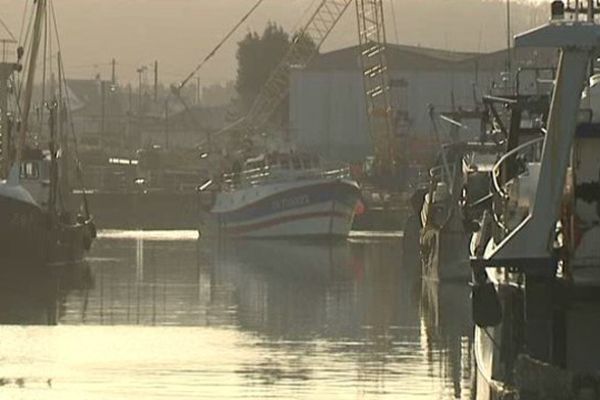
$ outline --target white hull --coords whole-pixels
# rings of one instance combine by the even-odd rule
[[[331,202],[326,202],[320,204],[295,210],[293,212],[275,213],[263,218],[253,220],[243,223],[221,223],[220,228],[223,233],[231,236],[265,238],[289,237],[294,236],[347,236],[351,229],[354,216],[354,210]]]
[[[337,236],[346,237],[350,232],[355,214],[356,204],[360,196],[357,184],[351,181],[319,179],[262,185],[219,194],[217,201],[212,213],[216,217],[220,233],[227,236],[253,238],[286,238],[300,236]]]

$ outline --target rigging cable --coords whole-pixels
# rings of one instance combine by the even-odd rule
[[[265,0],[258,0],[254,5],[243,17],[225,36],[217,45],[200,63],[178,86],[178,89],[181,90],[196,74],[218,51],[238,29],[254,12]]]
[[[42,73],[41,102],[39,106],[39,116],[40,130],[39,132],[40,138],[43,136],[45,123],[44,122],[45,109],[46,101],[46,90],[47,68],[48,60],[47,62],[48,52],[48,43],[49,39],[48,30],[48,23],[49,13],[45,11],[43,25],[44,25],[43,40],[43,50]]]
[[[32,4],[27,23],[25,23],[26,18],[28,13],[27,7],[25,5],[22,21],[21,27],[21,31],[19,37],[19,48],[24,49],[24,54],[21,54],[21,58],[26,60],[30,59],[31,49],[29,46],[30,32],[31,34],[35,13],[35,4],[36,3]],[[23,86],[24,82],[24,78],[19,79],[19,75],[17,75],[16,84],[16,100],[20,111],[20,103]],[[30,67],[30,66],[26,64],[22,76],[25,77],[27,73],[26,69]],[[25,4],[27,5],[27,1]]]
[[[25,27],[25,22],[27,15],[28,2],[24,2],[24,7],[21,21],[21,25],[19,36],[19,43],[22,40]]]
[[[64,85],[65,101],[67,114],[69,117],[69,122],[70,132],[72,136],[75,156],[74,158],[76,167],[77,177],[81,185],[83,207],[86,219],[90,219],[91,215],[89,209],[89,203],[87,198],[85,181],[79,158],[78,143],[73,120],[70,116],[71,112],[71,105],[62,55],[61,46],[56,16],[54,7],[53,0],[49,0],[49,6],[52,18],[56,38],[58,54],[59,54],[58,61],[62,74],[58,78],[59,84]]]
[[[11,39],[12,40],[16,41],[16,39],[15,37],[5,22],[0,17],[0,23],[9,35]]]

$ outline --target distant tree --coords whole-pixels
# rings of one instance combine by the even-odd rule
[[[277,24],[270,21],[261,36],[255,32],[248,33],[244,39],[238,43],[237,59],[238,63],[237,78],[235,86],[239,96],[241,111],[245,112],[249,110],[254,100],[269,77],[274,68],[277,66],[289,48],[290,42],[289,35]]]

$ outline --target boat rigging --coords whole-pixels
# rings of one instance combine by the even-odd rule
[[[3,164],[6,168],[6,179],[0,183],[0,259],[9,261],[0,265],[9,265],[24,262],[35,267],[46,266],[60,266],[81,261],[96,235],[96,230],[84,195],[81,215],[73,203],[72,192],[67,180],[70,154],[67,138],[63,131],[68,102],[61,98],[66,82],[64,78],[56,18],[51,0],[37,0],[34,4],[31,27],[32,31],[26,35],[27,53],[25,60],[25,82],[21,85],[22,93],[8,90],[14,71],[20,70],[20,62],[25,52],[24,47],[17,49],[17,64],[3,63],[4,78],[0,92],[2,131]],[[47,53],[53,42],[51,24],[53,24],[58,48],[59,90],[57,95],[53,84],[50,98],[46,98]],[[39,121],[33,124],[30,115],[33,108],[33,91],[38,59],[42,50],[44,55],[43,64],[42,95]],[[49,112],[47,136],[44,131],[44,108]],[[16,106],[16,116],[9,112],[9,94]],[[16,141],[12,137],[12,127],[16,128]],[[76,149],[76,139],[73,134],[73,141]],[[77,172],[82,183],[81,171]],[[47,138],[47,147],[43,142]]]

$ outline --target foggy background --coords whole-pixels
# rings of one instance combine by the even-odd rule
[[[149,65],[157,59],[160,63],[160,82],[170,83],[182,80],[257,0],[54,0],[59,25],[67,73],[70,78],[91,78],[99,74],[103,77],[110,77],[110,59],[117,58],[117,76],[122,83],[137,81],[136,69],[142,65]],[[386,7],[388,42],[446,49],[489,52],[506,47],[505,0],[387,0]],[[235,54],[237,43],[250,30],[262,32],[268,20],[280,24],[288,31],[295,30],[306,18],[306,10],[315,5],[318,0],[267,0],[233,38],[201,72],[202,85],[224,82],[235,78],[236,65]],[[530,1],[516,1],[512,0],[512,32],[518,32],[545,21],[548,15],[548,2]],[[343,20],[334,31],[322,51],[355,45],[357,41],[355,13],[352,5]],[[17,0],[0,0],[1,17],[18,38],[25,5],[30,5],[31,1]],[[3,29],[0,37],[8,37]]]

